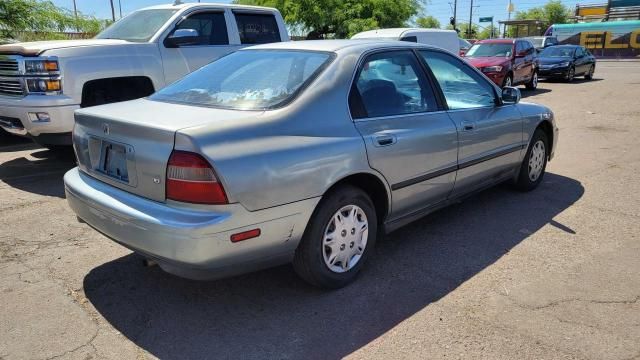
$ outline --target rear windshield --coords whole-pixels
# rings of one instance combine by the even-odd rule
[[[181,80],[164,88],[150,97],[153,100],[191,104],[224,108],[253,110],[274,108],[292,99],[319,73],[321,68],[326,65],[332,56],[328,53],[308,51],[266,50],[245,50],[236,52],[215,61],[188,75]]]
[[[468,57],[511,57],[513,49],[513,44],[507,43],[484,43],[482,44],[474,44],[468,51],[465,56]]]

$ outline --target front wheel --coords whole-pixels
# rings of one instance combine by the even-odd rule
[[[377,218],[374,206],[368,195],[360,189],[352,186],[342,186],[326,195],[317,207],[308,224],[302,239],[295,253],[293,264],[298,275],[306,281],[316,286],[324,288],[340,288],[352,282],[356,277],[375,245],[377,234]]]
[[[592,80],[595,70],[595,65],[591,65],[591,66],[587,74],[584,76],[586,80]]]
[[[571,82],[574,80],[575,76],[575,68],[573,67],[571,67],[568,71],[565,77],[565,81],[567,82]]]
[[[537,71],[534,71],[530,81],[526,84],[526,89],[530,90],[534,90],[537,89],[538,83],[538,75]]]
[[[518,189],[522,191],[530,191],[536,188],[542,181],[546,168],[549,148],[547,135],[543,130],[537,129],[534,133],[526,154],[521,164],[517,180],[515,184]]]
[[[513,80],[512,75],[509,74],[504,78],[502,87],[511,87],[513,84]]]

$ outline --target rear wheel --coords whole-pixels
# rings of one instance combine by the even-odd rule
[[[308,282],[316,286],[326,288],[340,288],[350,283],[355,279],[375,245],[377,233],[377,218],[374,206],[368,195],[360,189],[352,186],[343,186],[327,194],[317,207],[308,224],[303,237],[296,251],[293,264],[298,275]]]
[[[529,90],[534,90],[537,88],[538,84],[538,74],[535,70],[530,81],[526,84],[526,88]]]
[[[588,72],[584,76],[586,80],[591,80],[593,79],[593,75],[595,71],[595,65],[591,65],[591,66]]]
[[[537,129],[534,133],[526,154],[521,164],[517,180],[515,184],[518,189],[522,191],[530,191],[536,188],[541,182],[545,173],[548,156],[549,147],[548,146],[548,139],[546,134],[542,129]]]

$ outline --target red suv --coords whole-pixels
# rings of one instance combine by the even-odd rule
[[[521,39],[491,39],[478,41],[469,49],[465,55],[466,60],[481,71],[495,83],[499,86],[503,87],[524,84],[526,88],[532,90],[537,88],[538,82],[538,61],[535,48],[530,41]]]

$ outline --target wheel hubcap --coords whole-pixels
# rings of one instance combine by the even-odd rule
[[[537,73],[534,73],[533,78],[533,83],[532,83],[534,88],[536,88],[538,84],[538,77]]]
[[[575,70],[572,68],[571,68],[568,75],[568,79],[571,80],[575,77],[574,76]]]
[[[512,81],[510,77],[507,77],[505,83],[505,87],[513,86],[512,85]]]
[[[530,155],[528,167],[529,178],[533,183],[539,178],[543,170],[544,165],[546,156],[546,152],[544,142],[539,139],[533,146]]]
[[[323,243],[323,256],[325,264],[332,272],[341,273],[348,271],[358,264],[366,248],[368,237],[368,221],[365,212],[359,207],[355,205],[348,205],[343,207],[333,215],[325,229]]]

